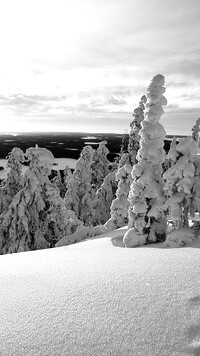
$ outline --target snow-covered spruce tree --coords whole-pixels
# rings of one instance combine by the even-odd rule
[[[71,168],[67,165],[64,170],[63,174],[63,178],[62,185],[60,193],[61,197],[64,198],[67,190],[67,186],[69,181],[72,177],[72,172]]]
[[[91,182],[92,185],[96,192],[99,189],[104,179],[110,171],[110,162],[107,158],[109,151],[106,146],[107,142],[103,141],[99,143],[99,147],[95,150],[91,167],[92,173],[91,172],[92,177]]]
[[[8,206],[11,202],[13,198],[21,188],[23,179],[22,174],[22,164],[24,161],[24,153],[20,148],[16,147],[11,150],[8,156],[7,167],[10,169],[7,175],[7,178],[2,186],[1,185],[0,192],[0,213],[2,213]]]
[[[195,158],[194,164],[195,168],[193,182],[191,193],[191,197],[190,212],[191,216],[194,217],[196,212],[197,213],[200,214],[200,155],[197,155]]]
[[[131,124],[130,123],[131,129],[129,135],[128,152],[123,154],[120,159],[118,165],[118,170],[116,174],[116,179],[118,183],[118,188],[116,193],[116,197],[113,201],[111,205],[111,218],[106,222],[105,226],[108,230],[112,230],[123,226],[128,223],[128,211],[129,205],[128,197],[131,183],[133,179],[131,175],[132,167],[137,162],[136,157],[139,149],[139,145],[140,137],[139,132],[141,128],[141,123],[144,118],[144,112],[145,106],[143,105],[147,102],[146,96],[142,96],[142,97],[139,103],[139,107],[135,109],[133,114],[134,118]]]
[[[163,178],[165,181],[164,190],[166,194],[167,199],[165,203],[165,207],[167,216],[167,219],[171,221],[176,229],[187,228],[188,226],[188,214],[190,209],[191,197],[191,191],[193,184],[194,175],[195,169],[194,161],[198,150],[196,142],[192,137],[187,137],[178,143],[173,149],[171,156],[172,160],[171,165],[167,171],[163,174]]]
[[[116,196],[117,185],[116,176],[116,171],[112,171],[114,172],[111,172],[105,177],[101,186],[97,191],[96,194],[93,205],[93,218],[92,220],[94,225],[104,224],[110,217],[110,209],[112,202]]]
[[[66,234],[70,234],[78,228],[80,222],[75,219],[73,227],[72,219],[72,215],[68,214],[63,201],[59,195],[59,192],[53,186],[48,177],[51,171],[52,165],[54,158],[51,152],[44,148],[35,147],[27,149],[26,154],[27,158],[30,163],[29,167],[24,176],[23,186],[15,196],[10,204],[0,217],[0,252],[3,254],[45,248],[54,246],[57,241]]]
[[[128,196],[130,188],[130,185],[132,181],[131,173],[132,169],[132,166],[128,163],[119,168],[117,172],[116,173],[116,180],[118,183],[118,187],[116,193],[116,197],[112,202],[110,209],[110,214],[111,216],[109,220],[105,223],[105,227],[107,231],[110,231],[128,224],[128,206],[129,208]]]
[[[92,222],[92,208],[93,202],[95,195],[95,193],[91,186],[91,166],[93,159],[94,151],[91,146],[86,146],[82,151],[80,157],[76,163],[74,172],[72,176],[69,180],[67,186],[67,191],[64,198],[67,209],[74,211],[77,217],[86,225],[90,225]]]
[[[143,95],[140,100],[139,105],[134,111],[133,115],[134,119],[132,121],[130,125],[129,142],[128,147],[128,151],[130,154],[131,160],[131,164],[133,165],[138,162],[137,161],[136,158],[139,148],[140,137],[139,132],[141,128],[141,124],[144,119],[144,112],[145,106],[147,99],[145,95]]]
[[[177,158],[178,154],[178,152],[176,150],[176,145],[177,145],[176,141],[176,137],[173,137],[172,141],[170,145],[170,148],[168,153],[165,157],[162,167],[163,167],[163,172],[166,172],[175,162]]]
[[[139,134],[141,138],[140,141],[140,148],[137,157],[138,163],[133,166],[132,174],[133,180],[129,194],[130,209],[129,207],[129,226],[130,228],[124,236],[124,243],[126,247],[133,247],[154,242],[165,238],[166,230],[166,221],[163,212],[163,206],[164,200],[163,187],[164,183],[161,177],[162,171],[162,163],[164,159],[165,153],[163,148],[164,144],[165,130],[159,121],[163,112],[162,106],[167,104],[167,99],[162,95],[165,91],[164,84],[164,78],[161,74],[157,74],[152,80],[150,85],[147,90],[147,98],[145,118],[142,122]]]
[[[196,213],[200,213],[200,156],[199,154],[195,156],[194,162],[195,170],[194,174],[193,183],[191,194],[192,195],[191,198],[190,213],[193,217],[195,214]],[[199,148],[199,139],[200,123],[200,119],[199,117],[196,121],[196,122],[192,129],[192,136],[196,143]]]
[[[199,117],[196,121],[196,122],[192,129],[192,136],[197,143],[198,145],[199,143],[199,139],[200,123],[200,119]]]
[[[62,187],[63,185],[62,183],[61,174],[59,170],[57,172],[56,170],[56,175],[51,179],[52,185],[59,190],[61,196]]]

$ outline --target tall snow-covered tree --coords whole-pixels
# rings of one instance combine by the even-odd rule
[[[133,166],[136,162],[137,163],[136,157],[139,149],[140,141],[140,137],[139,132],[141,129],[141,124],[144,119],[144,112],[145,106],[147,99],[145,95],[143,95],[140,100],[139,105],[134,111],[133,114],[134,119],[132,121],[130,125],[129,140],[128,149],[128,153],[129,151],[131,159],[131,163]]]
[[[113,201],[111,205],[111,218],[107,221],[105,225],[108,230],[110,230],[126,225],[128,221],[128,211],[129,205],[128,197],[129,193],[130,185],[133,179],[131,175],[132,167],[137,162],[136,157],[140,146],[139,142],[140,138],[139,132],[141,128],[141,124],[144,118],[144,114],[145,104],[147,100],[143,95],[139,103],[139,107],[135,109],[133,115],[134,119],[130,125],[131,129],[129,135],[129,139],[127,149],[128,152],[122,154],[119,161],[118,166],[118,171],[116,174],[116,179],[118,183],[118,188],[116,193],[116,197]]]
[[[164,144],[165,131],[163,127],[159,122],[161,116],[164,112],[162,106],[167,104],[167,99],[162,95],[165,91],[164,84],[164,78],[161,74],[157,74],[152,80],[150,85],[147,90],[147,99],[145,117],[141,124],[141,129],[139,133],[140,137],[140,148],[137,157],[138,163],[133,166],[132,175],[133,181],[130,188],[129,197],[130,206],[129,211],[129,229],[124,237],[125,246],[132,247],[147,243],[155,242],[165,237],[166,229],[166,222],[164,218],[163,209],[164,198],[163,189],[164,182],[161,177],[162,171],[162,163],[164,159],[165,153],[163,148]]]
[[[0,190],[0,213],[2,213],[8,206],[11,202],[13,198],[21,188],[23,179],[22,174],[22,164],[24,161],[24,153],[20,148],[16,147],[11,150],[8,156],[7,166],[9,169],[9,171],[7,175],[7,178],[4,183],[1,187]]]
[[[99,147],[95,150],[92,163],[91,166],[92,174],[91,183],[95,191],[99,189],[104,179],[110,171],[110,162],[107,158],[109,151],[106,146],[107,142],[103,141],[99,143]]]
[[[74,223],[76,229],[72,228],[71,216],[67,212],[65,205],[59,194],[59,191],[54,188],[48,177],[50,174],[54,158],[51,152],[44,148],[35,147],[27,149],[26,154],[27,158],[30,163],[29,167],[25,174],[22,187],[14,197],[7,209],[0,215],[0,249],[1,253],[10,253],[45,248],[54,246],[57,241],[66,234],[69,234],[75,231],[79,224],[76,217]]]
[[[75,168],[73,174],[69,180],[67,186],[67,191],[65,195],[65,202],[67,209],[74,211],[77,217],[86,225],[90,225],[92,221],[92,207],[95,194],[94,190],[92,189],[91,182],[91,167],[93,160],[94,151],[91,146],[86,146],[82,151],[80,157],[76,163]]]
[[[179,229],[184,227],[188,227],[188,215],[190,207],[191,197],[191,189],[192,189],[195,170],[195,166],[194,162],[198,149],[197,144],[193,137],[187,137],[181,141],[174,147],[171,155],[172,161],[171,165],[167,171],[163,174],[163,178],[165,181],[164,190],[166,193],[167,199],[165,203],[165,207],[167,214],[168,220],[172,221],[175,227]]]

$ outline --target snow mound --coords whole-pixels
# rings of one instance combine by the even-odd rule
[[[135,228],[130,228],[125,234],[123,240],[125,247],[135,247],[145,245],[147,240],[147,234],[139,234],[135,232]]]
[[[171,231],[167,236],[165,243],[165,246],[168,247],[179,247],[195,245],[196,241],[197,242],[194,236],[194,232],[189,228],[181,228],[183,229],[175,230]]]

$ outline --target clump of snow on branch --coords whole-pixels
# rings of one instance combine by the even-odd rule
[[[164,159],[165,153],[163,148],[165,135],[165,130],[159,121],[163,112],[162,106],[167,104],[167,99],[162,95],[165,91],[164,84],[164,77],[159,74],[153,78],[147,92],[147,99],[145,117],[141,124],[141,129],[139,133],[140,137],[140,148],[137,157],[138,163],[133,166],[132,174],[133,180],[129,195],[130,208],[129,209],[129,227],[134,229],[124,236],[124,242],[126,246],[133,246],[140,245],[138,241],[140,237],[143,244],[157,241],[165,237],[166,229],[166,223],[163,212],[164,195],[162,189],[164,184],[161,177],[162,171],[162,163]]]

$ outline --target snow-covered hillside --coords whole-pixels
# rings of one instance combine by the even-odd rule
[[[125,228],[105,234],[100,237],[65,247],[6,255],[0,256],[0,356],[45,356],[49,355],[76,356],[112,356],[131,355],[151,356],[178,355],[200,355],[200,286],[199,282],[200,270],[200,254],[199,249],[189,247],[178,249],[167,249],[161,244],[154,244],[133,249],[123,248],[122,238]]]

